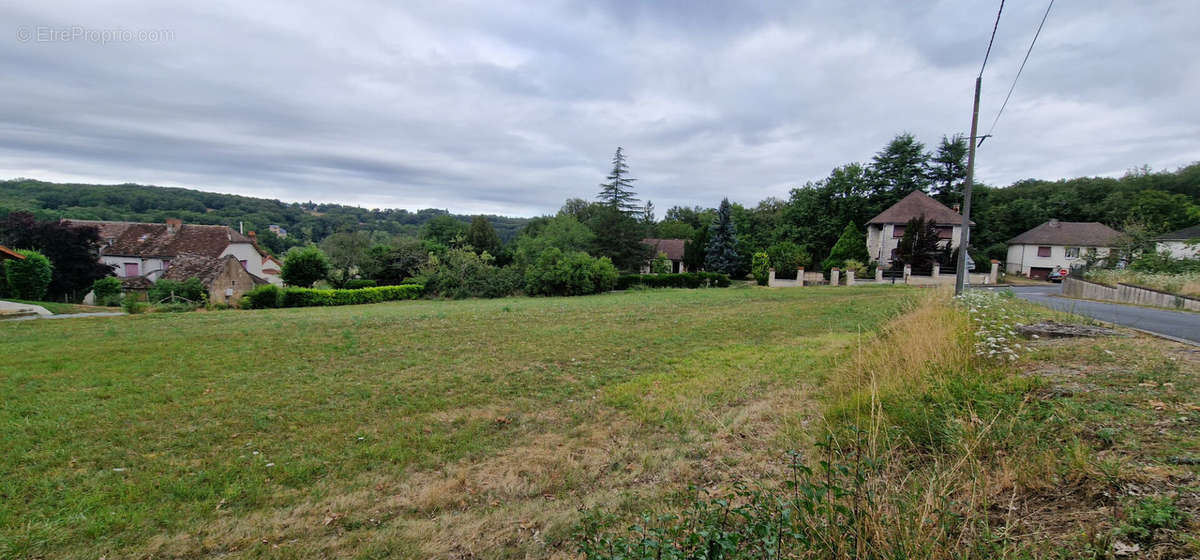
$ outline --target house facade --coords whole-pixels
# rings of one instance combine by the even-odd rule
[[[1167,252],[1172,258],[1181,259],[1191,259],[1200,258],[1200,224],[1162,235],[1155,239],[1157,253]]]
[[[184,224],[179,219],[170,219],[162,224],[149,223],[69,220],[72,224],[97,227],[100,234],[99,260],[112,268],[117,276],[124,279],[142,277],[151,283],[162,277],[171,267],[175,259],[181,255],[188,254],[212,258],[233,257],[252,275],[264,277],[265,253],[258,248],[254,240],[226,226]]]
[[[1069,269],[1073,266],[1082,264],[1091,258],[1102,258],[1108,256],[1120,236],[1119,232],[1103,224],[1094,222],[1063,222],[1053,219],[1009,240],[1006,264],[1006,273],[1044,280],[1054,269]]]
[[[249,273],[238,258],[231,254],[216,258],[186,253],[177,257],[162,277],[170,280],[183,281],[193,278],[199,279],[207,291],[209,302],[236,306],[244,294],[258,285],[267,284],[266,280]]]
[[[684,263],[684,256],[687,240],[681,239],[669,239],[647,238],[642,240],[642,243],[651,249],[650,261],[660,254],[665,254],[667,258],[671,261],[671,273],[681,273],[688,272]],[[642,266],[641,271],[644,274],[650,272],[650,263],[648,262]]]
[[[957,248],[961,242],[962,216],[958,212],[940,203],[921,191],[916,190],[869,221],[867,225],[867,248],[871,261],[887,269],[898,257],[898,247],[906,226],[910,220],[923,217],[927,221],[932,221],[937,229],[940,247]]]

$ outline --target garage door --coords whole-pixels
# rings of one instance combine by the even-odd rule
[[[1030,278],[1037,279],[1045,280],[1053,269],[1048,267],[1031,267],[1030,272]]]

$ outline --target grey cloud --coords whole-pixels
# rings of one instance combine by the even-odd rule
[[[0,8],[0,21],[13,22],[0,41],[0,68],[6,76],[6,96],[0,106],[0,174],[168,184],[297,200],[325,200],[383,207],[446,207],[458,211],[532,215],[555,210],[566,197],[593,197],[616,145],[625,146],[643,198],[664,209],[674,204],[713,204],[726,195],[749,205],[825,175],[836,165],[867,159],[896,133],[908,130],[930,145],[969,126],[971,88],[994,17],[994,2],[637,2],[631,1],[545,3],[318,3],[299,7],[284,3],[31,4]],[[1057,4],[995,136],[980,150],[979,179],[994,185],[1025,178],[1118,173],[1137,164],[1172,167],[1200,159],[1195,143],[1200,113],[1192,101],[1200,88],[1199,38],[1190,30],[1200,4],[1167,2]],[[1045,5],[1009,2],[986,73],[981,127],[990,126]],[[15,38],[17,25],[171,30],[172,40],[150,44],[22,43]]]

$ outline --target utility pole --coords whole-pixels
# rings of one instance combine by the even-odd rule
[[[967,171],[963,194],[962,222],[958,260],[956,270],[955,295],[959,295],[963,292],[966,281],[968,253],[970,238],[970,224],[971,202],[976,146],[977,125],[978,119],[981,84],[981,75],[976,78],[968,157]]]

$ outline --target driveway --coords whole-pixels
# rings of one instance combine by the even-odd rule
[[[43,307],[36,305],[4,301],[0,301],[0,317],[5,316],[10,316],[14,317],[21,316],[50,316],[53,314]]]
[[[1083,300],[1061,297],[1061,284],[1047,284],[1043,286],[1018,286],[1010,288],[1019,298],[1057,310],[1069,312],[1128,327],[1189,341],[1195,344],[1200,344],[1200,313],[1186,312]],[[994,290],[1007,288],[985,288]]]

